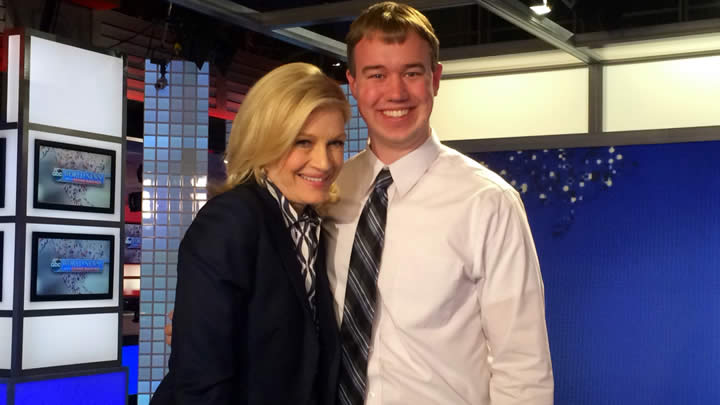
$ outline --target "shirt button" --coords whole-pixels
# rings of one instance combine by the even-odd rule
[[[373,398],[375,397],[375,393],[371,391],[370,393],[369,391],[370,396]]]

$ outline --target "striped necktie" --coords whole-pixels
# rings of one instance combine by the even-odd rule
[[[387,189],[393,180],[388,169],[384,168],[380,172],[375,181],[373,189],[364,207],[358,223],[351,254],[341,329],[342,353],[338,393],[338,404],[347,405],[363,405],[366,393],[368,356],[374,315],[376,310],[377,284],[380,263],[384,240],[384,234],[387,211]]]

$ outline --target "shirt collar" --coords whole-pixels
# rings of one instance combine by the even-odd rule
[[[388,166],[378,159],[371,149],[367,148],[370,172],[371,172],[370,183],[366,185],[368,188],[372,186],[372,182],[376,177],[382,168],[388,167],[393,179],[393,183],[396,187],[399,196],[403,196],[409,192],[429,168],[436,159],[440,151],[440,143],[436,135],[434,129],[428,138],[421,146],[394,162]]]
[[[320,219],[315,209],[311,205],[307,204],[301,214],[299,215],[288,199],[283,194],[280,190],[270,179],[266,177],[263,182],[269,192],[277,202],[283,215],[283,218],[287,227],[289,228],[298,223],[304,221],[308,221],[314,225],[319,225]]]

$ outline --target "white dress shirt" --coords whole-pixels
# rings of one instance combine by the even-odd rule
[[[388,166],[394,181],[388,190],[388,210],[384,246],[378,280],[378,308],[375,315],[368,369],[368,389],[366,405],[470,404],[475,405],[549,405],[553,403],[553,380],[545,320],[543,286],[536,252],[521,200],[517,192],[496,174],[467,157],[440,144],[434,133],[422,146]],[[339,323],[342,317],[349,263],[356,226],[375,177],[384,166],[371,151],[366,150],[347,162],[338,180],[341,194],[340,202],[329,207],[328,217],[322,225],[328,240],[328,271]]]

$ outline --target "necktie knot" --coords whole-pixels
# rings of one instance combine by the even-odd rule
[[[374,186],[374,190],[384,190],[388,188],[393,181],[391,174],[388,168],[383,168],[378,174],[375,181]]]

